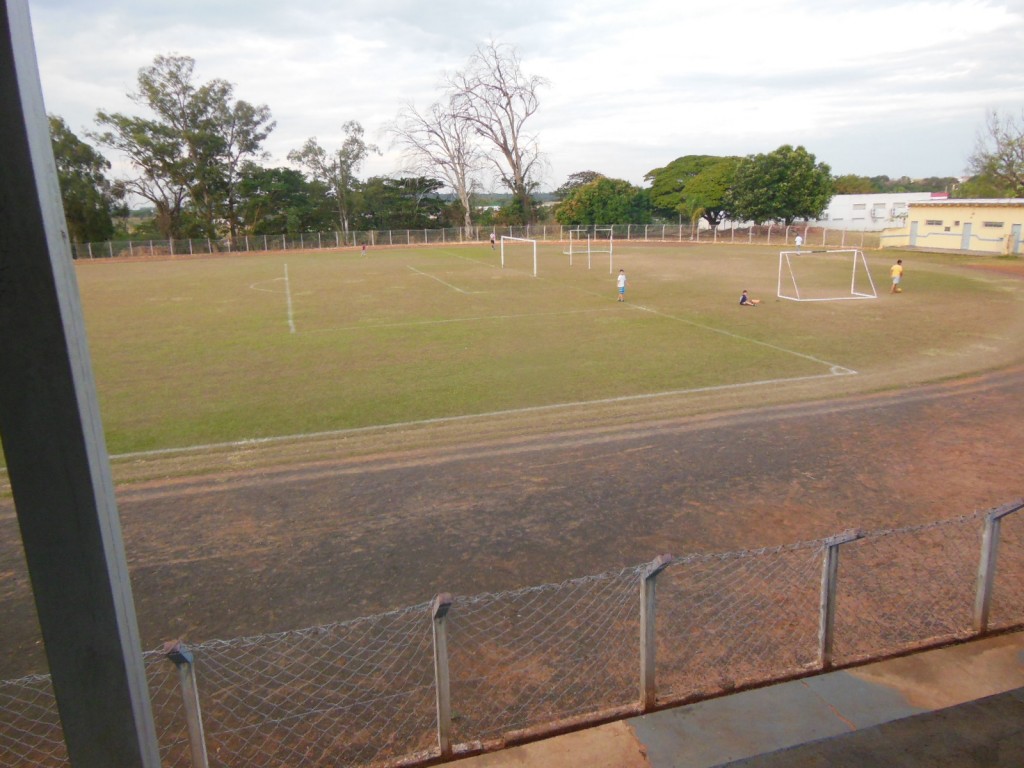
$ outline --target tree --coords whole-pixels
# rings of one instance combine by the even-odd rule
[[[482,167],[482,158],[478,145],[473,142],[475,132],[471,123],[458,117],[450,98],[447,104],[434,103],[424,115],[411,104],[401,110],[395,122],[385,129],[393,136],[394,143],[402,147],[409,171],[427,176],[438,175],[454,191],[462,208],[465,227],[472,226],[471,192],[473,184],[472,177]]]
[[[111,166],[110,162],[92,147],[79,139],[70,129],[62,118],[49,115],[49,128],[69,237],[76,242],[104,241],[111,238],[115,229],[113,218],[116,212],[124,215],[124,206],[117,203],[123,196],[123,190],[111,184],[105,175]]]
[[[201,234],[214,237],[222,221],[234,235],[237,173],[243,159],[261,155],[260,145],[273,129],[269,108],[240,101],[232,103],[233,85],[220,79],[198,86],[193,81],[195,61],[189,57],[157,55],[152,66],[141,69],[138,76],[138,92],[129,94],[130,100],[154,113],[154,119],[97,111],[96,122],[107,130],[90,135],[101,143],[125,154],[140,175],[122,182],[127,191],[153,202],[160,231],[169,238],[185,234],[186,205]]]
[[[293,233],[311,231],[326,231],[333,228],[333,205],[327,196],[327,190],[323,184],[308,181],[300,171],[288,168],[263,168],[249,161],[240,168],[237,188],[239,225],[247,234],[266,234]]]
[[[363,186],[359,220],[362,229],[417,229],[437,227],[443,219],[445,204],[438,193],[446,185],[443,181],[426,177],[409,177],[396,179],[385,177],[371,177]]]
[[[623,180],[602,177],[574,189],[558,206],[555,216],[559,223],[569,225],[610,225],[626,223],[648,223],[651,219],[650,205],[647,191],[635,186]]]
[[[729,213],[728,206],[729,196],[741,158],[725,157],[707,165],[702,171],[687,181],[682,190],[681,212],[689,215],[692,221],[702,217],[712,229],[717,228]]]
[[[644,179],[650,183],[650,199],[652,207],[660,214],[673,217],[682,214],[690,215],[684,204],[683,193],[685,185],[704,170],[722,160],[719,156],[689,155],[677,158],[664,167],[653,169],[646,174]]]
[[[555,190],[554,194],[557,199],[563,200],[570,194],[577,189],[589,183],[606,177],[602,174],[594,171],[583,171],[575,172],[569,175],[565,183]]]
[[[526,123],[539,107],[538,90],[547,83],[542,77],[524,75],[519,57],[514,48],[492,41],[477,48],[464,69],[448,78],[448,97],[456,119],[466,122],[491,150],[489,157],[503,185],[512,192],[516,208],[522,217],[521,223],[532,222],[535,217],[530,193],[536,186],[535,174],[540,170],[541,154],[535,136],[526,132]]]
[[[881,189],[871,178],[850,174],[834,177],[834,191],[837,195],[841,194],[845,195],[854,194],[869,194],[881,192]]]
[[[987,114],[985,128],[978,136],[975,149],[968,161],[968,169],[972,177],[979,177],[1003,197],[1024,197],[1024,108],[1019,118],[1003,114],[993,109]]]
[[[288,160],[306,169],[314,181],[325,184],[334,203],[337,216],[337,223],[341,230],[347,233],[350,229],[350,221],[355,202],[354,198],[358,188],[357,172],[370,153],[381,153],[377,145],[367,144],[363,138],[364,130],[358,121],[352,120],[343,124],[341,128],[346,137],[338,150],[330,154],[320,146],[315,137],[309,138],[301,149],[289,152]]]
[[[734,182],[726,201],[726,206],[735,218],[750,220],[760,223],[770,220],[791,224],[795,219],[818,219],[828,205],[833,193],[833,184],[829,165],[816,162],[815,156],[801,146],[784,145],[770,153],[747,156],[737,167]]]
[[[664,167],[654,169],[645,174],[645,180],[651,183],[650,194],[652,207],[663,216],[684,216],[693,221],[703,217],[712,228],[717,227],[727,214],[725,206],[726,195],[731,186],[740,158],[702,155],[690,155],[677,158]]]

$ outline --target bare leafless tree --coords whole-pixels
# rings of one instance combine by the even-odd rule
[[[535,136],[526,132],[526,123],[539,107],[538,90],[548,82],[540,76],[528,76],[523,72],[518,54],[513,47],[492,41],[477,47],[464,69],[448,77],[448,94],[456,119],[468,123],[489,149],[488,155],[501,181],[512,193],[525,221],[533,220],[530,192],[537,180],[533,177],[540,169],[541,153]]]
[[[403,107],[395,121],[386,127],[386,131],[392,138],[393,144],[402,148],[407,170],[421,175],[440,177],[455,192],[464,211],[464,223],[466,227],[472,226],[470,193],[474,174],[482,168],[482,154],[475,140],[475,131],[468,121],[459,119],[450,102],[446,104],[435,103],[423,114],[410,104]]]
[[[1011,115],[1004,115],[993,109],[986,116],[986,127],[978,136],[976,147],[968,161],[969,172],[976,178],[986,179],[1003,194],[1009,197],[1024,197],[1024,109],[1018,119]]]

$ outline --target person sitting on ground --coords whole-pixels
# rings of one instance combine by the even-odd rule
[[[740,306],[749,307],[755,307],[762,302],[758,299],[749,297],[748,292],[745,288],[742,292],[739,302]]]

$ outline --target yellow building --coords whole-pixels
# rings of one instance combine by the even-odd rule
[[[923,250],[948,251],[1010,255],[1021,255],[1024,247],[1024,199],[949,199],[910,202],[904,227],[884,230],[879,237],[881,247],[918,248]]]

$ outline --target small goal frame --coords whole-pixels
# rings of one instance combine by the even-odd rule
[[[859,249],[840,249],[832,250],[823,249],[817,250],[779,251],[777,298],[801,302],[876,299],[878,294],[863,251]],[[823,297],[814,297],[802,296],[798,285],[797,272],[794,268],[794,260],[813,254],[824,254],[828,256],[840,256],[849,253],[850,261],[850,285],[848,294]]]
[[[505,245],[506,241],[512,241],[532,244],[532,252],[533,268],[532,273],[535,278],[538,274],[537,239],[521,238],[501,235],[500,250],[501,268],[505,268]]]
[[[587,254],[587,269],[592,268],[594,254],[609,253],[609,274],[613,273],[614,259],[614,227],[593,227],[593,234],[589,228],[578,228],[569,230],[569,242],[568,249],[562,253],[569,256],[569,265],[572,266],[574,254],[578,255]],[[602,233],[607,233],[607,239],[598,236]],[[585,237],[585,248],[582,242]],[[608,247],[603,247],[606,241]]]

